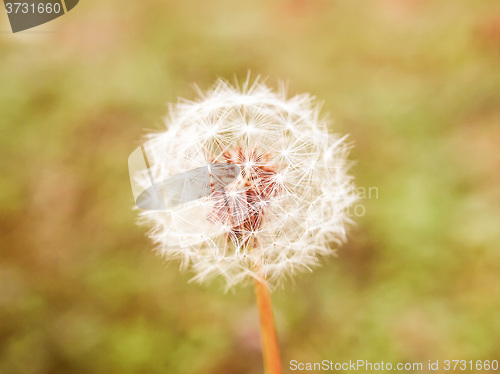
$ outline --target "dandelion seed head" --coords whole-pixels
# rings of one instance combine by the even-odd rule
[[[230,287],[253,278],[265,278],[270,284],[277,284],[288,276],[318,266],[320,257],[329,255],[346,240],[346,227],[351,221],[347,212],[356,199],[353,179],[348,173],[350,163],[347,159],[349,147],[345,138],[328,132],[328,122],[320,117],[318,107],[311,96],[303,94],[288,99],[284,90],[275,93],[261,81],[247,81],[240,87],[220,80],[208,91],[200,94],[200,98],[194,101],[182,100],[170,106],[169,115],[165,120],[166,130],[148,135],[149,153],[152,173],[157,180],[163,180],[177,174],[200,167],[220,163],[238,165],[241,174],[226,186],[214,178],[211,183],[211,193],[207,196],[164,211],[142,211],[141,220],[150,226],[149,236],[156,243],[158,252],[166,258],[181,260],[181,268],[191,268],[195,273],[195,280],[202,282],[218,275],[222,276]],[[144,173],[137,182],[146,189],[149,185],[148,176]]]

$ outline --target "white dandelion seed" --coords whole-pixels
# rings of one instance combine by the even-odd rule
[[[183,268],[190,268],[196,273],[194,280],[203,281],[218,275],[224,277],[229,287],[253,278],[276,284],[288,275],[318,266],[320,257],[331,254],[334,249],[346,240],[346,225],[351,222],[347,210],[357,198],[352,176],[347,175],[350,163],[347,159],[349,147],[345,138],[328,133],[328,122],[319,116],[319,108],[308,94],[287,98],[284,88],[275,93],[258,79],[251,84],[248,80],[241,88],[219,80],[211,90],[200,94],[200,98],[194,101],[182,100],[170,107],[165,131],[148,135],[148,153],[152,174],[159,181],[193,169],[220,163],[238,165],[241,174],[227,186],[212,182],[210,195],[166,210],[151,210],[140,213],[142,220],[151,226],[149,236],[157,245],[157,251],[167,259],[178,259]],[[136,182],[145,189],[150,186],[150,179],[144,172]]]

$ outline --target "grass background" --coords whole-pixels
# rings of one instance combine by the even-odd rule
[[[299,277],[273,295],[284,366],[292,359],[301,361],[365,359],[377,362],[425,362],[438,359],[500,359],[500,3],[496,0],[469,1],[391,0],[366,1],[278,0],[249,2],[176,0],[172,1],[148,0],[133,2],[84,0],[66,16],[27,32],[11,35],[5,11],[0,9],[0,284],[0,374],[97,373],[156,373],[215,374],[262,373],[257,312],[252,288],[240,288],[224,295],[220,281],[202,286],[188,283],[191,274],[180,274],[175,263],[165,265],[152,251],[144,229],[136,226],[126,160],[147,129],[160,127],[167,103],[179,97],[195,98],[191,82],[206,90],[217,77],[244,78],[248,71],[270,77],[268,83],[274,87],[279,78],[290,82],[290,93],[309,92],[324,101],[324,108],[333,118],[332,131],[351,134],[357,186],[378,188],[378,197],[361,201],[367,211],[336,258],[325,260],[323,268]]]

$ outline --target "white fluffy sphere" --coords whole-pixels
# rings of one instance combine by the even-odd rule
[[[194,101],[182,100],[170,107],[165,131],[148,135],[148,153],[154,178],[159,181],[199,167],[221,163],[235,164],[240,168],[240,175],[228,185],[220,186],[213,184],[210,195],[165,210],[141,212],[141,219],[152,227],[148,235],[157,245],[159,253],[169,259],[178,259],[182,266],[194,270],[196,280],[203,281],[217,275],[223,275],[229,287],[255,277],[276,283],[285,276],[317,265],[319,257],[329,254],[346,239],[346,224],[350,222],[347,211],[356,199],[352,177],[348,175],[348,147],[344,138],[328,133],[328,122],[319,117],[319,108],[308,94],[286,98],[286,91],[274,92],[258,80],[251,84],[247,81],[242,87],[233,86],[220,79],[213,88]],[[145,172],[137,181],[143,188],[147,188],[150,182]]]

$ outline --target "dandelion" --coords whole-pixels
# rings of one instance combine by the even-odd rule
[[[189,268],[195,273],[194,280],[202,282],[218,275],[224,278],[228,287],[255,279],[261,322],[264,357],[268,373],[281,373],[281,368],[268,287],[280,284],[288,277],[318,265],[321,257],[331,254],[346,238],[346,227],[349,222],[348,209],[356,199],[352,177],[348,175],[349,163],[347,159],[349,147],[346,138],[328,133],[328,121],[320,116],[320,109],[311,96],[304,94],[288,98],[283,86],[275,93],[257,78],[253,83],[248,80],[241,87],[219,80],[209,92],[199,92],[200,98],[194,101],[182,100],[170,107],[165,130],[148,136],[147,149],[150,178],[145,172],[135,177],[135,182],[144,189],[151,186],[151,179],[163,180],[190,170],[206,167],[210,174],[208,192],[199,198],[160,210],[147,210],[140,213],[141,219],[152,227],[148,235],[156,243],[158,252],[168,259],[179,259],[182,268]],[[238,172],[227,184],[220,181],[211,170],[220,165],[232,165]],[[176,192],[166,190],[165,195]]]

